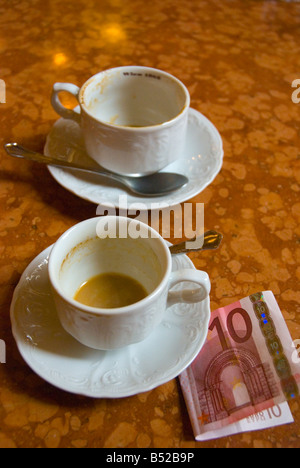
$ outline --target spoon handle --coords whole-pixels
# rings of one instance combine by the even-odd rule
[[[83,171],[95,173],[102,175],[106,177],[110,177],[114,179],[120,180],[120,178],[116,175],[105,172],[96,168],[82,166],[76,163],[61,159],[55,158],[38,153],[25,148],[20,145],[16,143],[8,143],[4,145],[4,147],[7,153],[11,156],[25,159],[41,163],[58,167],[63,167]]]
[[[196,236],[192,239],[188,241],[184,241],[178,244],[173,245],[169,247],[171,254],[176,254],[187,253],[195,251],[208,250],[214,250],[218,248],[223,238],[222,234],[212,230],[211,230],[204,233],[203,241],[203,245],[200,247],[197,246],[198,242]],[[196,248],[186,246],[191,243],[195,242]],[[203,239],[202,238],[198,238],[199,241]]]

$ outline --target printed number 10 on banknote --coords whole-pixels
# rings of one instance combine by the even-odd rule
[[[201,432],[201,426],[204,431],[218,429],[295,397],[299,395],[300,368],[298,363],[293,362],[292,355],[295,350],[288,329],[272,292],[268,291],[261,293],[257,293],[228,306],[216,310],[212,314],[207,340],[201,351],[189,368],[184,371],[180,377],[181,384],[193,426],[196,432]]]

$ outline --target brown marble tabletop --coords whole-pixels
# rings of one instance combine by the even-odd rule
[[[92,75],[104,69],[125,65],[143,65],[162,69],[176,76],[186,84],[191,96],[191,106],[209,118],[221,133],[224,146],[224,163],[214,182],[189,202],[205,204],[205,228],[221,230],[225,238],[217,253],[188,254],[195,266],[208,272],[212,282],[211,303],[212,310],[259,291],[270,290],[274,293],[293,339],[300,339],[300,150],[300,93],[292,85],[300,76],[300,3],[276,0],[151,0],[83,0],[60,2],[56,0],[3,0],[0,4],[0,253],[0,338],[6,347],[6,363],[0,364],[0,447],[56,447],[199,448],[264,448],[299,447],[300,401],[295,399],[289,404],[295,420],[294,424],[200,443],[195,441],[178,379],[174,379],[148,392],[120,399],[93,399],[64,392],[45,382],[27,366],[20,355],[12,335],[9,313],[13,292],[25,268],[41,252],[56,241],[63,232],[78,222],[96,215],[96,205],[74,195],[58,184],[44,166],[10,158],[2,147],[7,141],[16,141],[42,152],[48,134],[58,117],[51,107],[50,94],[54,82],[65,81],[81,85]],[[64,102],[71,107],[75,103],[65,95]]]

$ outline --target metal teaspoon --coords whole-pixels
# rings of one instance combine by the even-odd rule
[[[46,156],[42,154],[27,149],[16,143],[8,143],[3,146],[10,156],[22,158],[52,166],[61,167],[94,173],[117,181],[126,186],[134,193],[145,196],[156,196],[165,195],[179,189],[188,183],[188,178],[180,174],[164,172],[158,172],[150,175],[137,177],[127,176],[111,173],[104,170],[80,165],[76,163]]]
[[[195,236],[193,239],[176,244],[169,247],[171,254],[177,254],[188,253],[193,251],[210,250],[214,250],[218,248],[223,238],[222,234],[217,232],[213,230],[211,230],[204,233],[204,240],[203,245],[199,248],[200,247],[192,248],[187,248],[187,242],[191,243],[196,242],[197,238]]]

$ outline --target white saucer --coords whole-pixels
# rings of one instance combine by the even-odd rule
[[[129,205],[142,202],[146,210],[150,209],[153,203],[166,203],[170,206],[174,206],[195,196],[211,183],[222,167],[223,155],[223,146],[221,136],[215,127],[209,120],[196,110],[190,108],[189,112],[188,129],[184,153],[181,159],[165,168],[165,172],[171,171],[186,175],[189,179],[189,183],[171,195],[155,197],[140,197],[130,193],[127,189],[108,179],[91,174],[52,167],[49,167],[50,172],[57,182],[65,188],[76,195],[95,204],[127,210]],[[61,118],[54,125],[48,136],[44,150],[45,155],[64,158],[76,161],[86,162],[93,165],[97,164],[87,156],[80,128],[75,122]],[[119,197],[123,195],[127,195],[125,202]]]
[[[59,322],[51,295],[48,277],[48,258],[52,247],[49,247],[36,258],[25,270],[15,290],[11,306],[11,320],[13,334],[20,352],[27,364],[43,379],[57,387],[69,392],[96,398],[115,398],[127,396],[150,390],[178,376],[195,359],[206,340],[210,317],[210,298],[198,304],[180,304],[167,309],[164,320],[150,336],[143,342],[114,351],[99,351],[88,348],[82,345],[64,331]],[[173,256],[173,271],[182,268],[195,268],[186,255]]]

